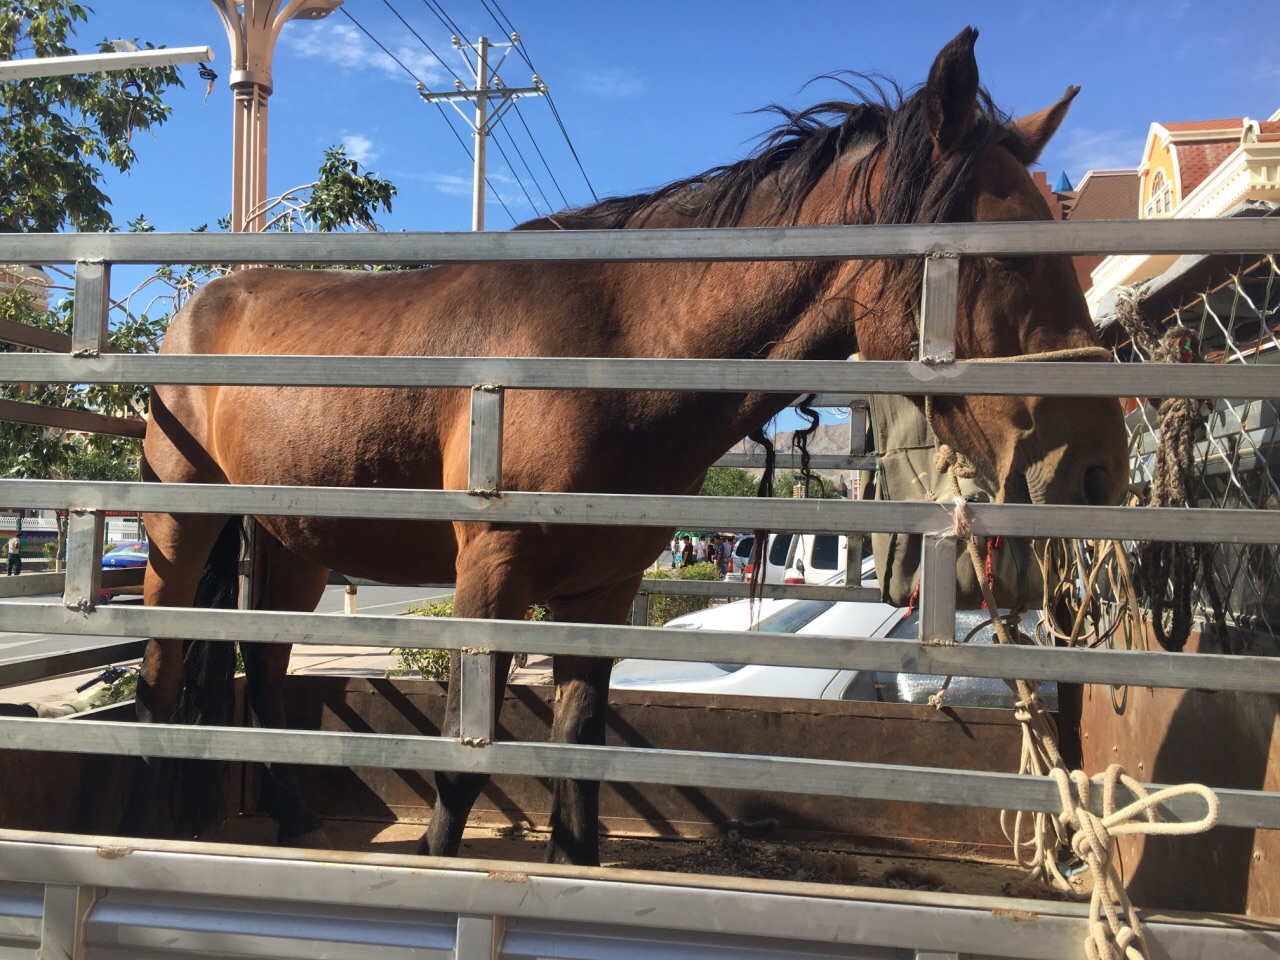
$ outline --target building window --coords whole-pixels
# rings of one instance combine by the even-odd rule
[[[1157,170],[1152,177],[1148,194],[1149,199],[1145,207],[1145,217],[1150,218],[1172,214],[1173,209],[1172,192],[1171,186],[1162,170]]]

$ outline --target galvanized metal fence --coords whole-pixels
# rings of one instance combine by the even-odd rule
[[[466,491],[15,481],[0,481],[0,504],[70,510],[68,566],[62,603],[0,603],[5,630],[123,638],[158,636],[216,640],[458,649],[462,652],[462,730],[449,738],[0,718],[0,734],[8,747],[78,753],[289,761],[302,764],[435,769],[753,789],[1041,811],[1059,808],[1053,782],[1009,774],[698,752],[499,741],[493,726],[490,650],[564,655],[698,660],[1280,693],[1280,658],[1157,654],[1133,651],[946,645],[953,638],[955,541],[945,536],[925,536],[920,641],[794,636],[781,645],[766,635],[701,630],[695,645],[683,631],[653,628],[230,611],[98,606],[103,511],[204,512],[231,515],[362,517],[742,529],[755,526],[822,533],[937,532],[953,525],[947,510],[931,503],[673,497],[501,492],[502,401],[505,391],[558,389],[645,390],[655,384],[696,384],[700,392],[1000,394],[1273,398],[1280,395],[1280,368],[1263,366],[1169,368],[1096,364],[938,362],[953,354],[959,257],[1043,253],[1186,253],[1208,250],[1264,255],[1280,248],[1280,222],[1243,221],[1071,223],[426,235],[77,235],[0,237],[0,263],[76,262],[77,308],[68,354],[0,354],[0,379],[25,382],[471,388],[472,401],[471,477]],[[104,351],[110,264],[167,262],[410,263],[499,260],[770,260],[926,257],[919,360],[869,363],[512,358],[133,356]],[[1233,508],[1198,511],[975,503],[969,513],[974,534],[1189,541],[1262,549],[1280,542],[1280,512]],[[1280,830],[1280,795],[1244,790],[1221,790],[1223,825]],[[1165,816],[1194,820],[1196,801],[1173,800]],[[31,839],[0,833],[0,863]],[[68,903],[54,903],[63,920],[83,907],[73,885]],[[491,941],[497,920],[484,920]]]

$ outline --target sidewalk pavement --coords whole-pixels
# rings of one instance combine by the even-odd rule
[[[396,666],[396,658],[388,651],[376,651],[366,647],[294,645],[291,655],[289,673],[301,675],[385,677]],[[93,688],[81,695],[75,688],[101,674],[100,668],[92,671],[42,680],[22,685],[0,689],[0,701],[11,703],[30,703],[48,707],[71,703],[93,693]],[[548,684],[552,682],[550,657],[530,656],[527,666],[518,671],[512,682],[528,684]],[[118,666],[135,666],[139,661],[122,661]]]

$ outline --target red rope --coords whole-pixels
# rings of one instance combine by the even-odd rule
[[[986,578],[988,586],[994,596],[995,580],[993,566],[993,551],[1002,547],[1002,538],[998,536],[986,538],[986,544],[987,550],[984,565],[984,574]],[[982,606],[984,610],[988,608],[984,598]]]

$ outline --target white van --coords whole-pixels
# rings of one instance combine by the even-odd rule
[[[765,583],[773,584],[788,583],[809,583],[820,584],[844,582],[847,572],[848,536],[833,534],[802,534],[781,533],[770,535],[766,561]],[[750,580],[748,566],[744,564],[742,580]]]

